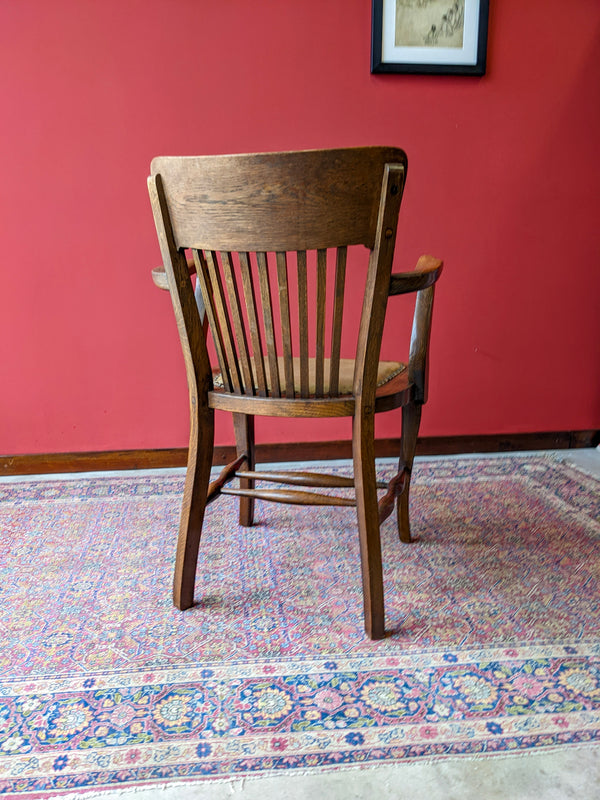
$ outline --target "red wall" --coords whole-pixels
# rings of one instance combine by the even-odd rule
[[[598,148],[600,141],[600,4],[595,0],[491,0],[487,75],[484,79],[370,75],[370,0],[225,0],[13,0],[0,4],[0,97],[2,102],[0,224],[2,278],[0,284],[0,454],[184,446],[187,441],[187,397],[183,366],[168,297],[153,287],[149,272],[160,260],[144,181],[153,155],[231,152],[382,143],[402,146],[408,151],[410,167],[400,230],[398,268],[411,268],[420,252],[432,252],[445,258],[446,270],[439,288],[432,348],[431,399],[422,424],[424,436],[600,428],[600,189]],[[277,420],[262,425],[261,440],[294,440],[298,428]],[[314,438],[345,438],[350,434],[346,422],[312,425]],[[378,435],[397,435],[398,416],[387,414]],[[231,441],[230,427],[221,422],[218,443]]]

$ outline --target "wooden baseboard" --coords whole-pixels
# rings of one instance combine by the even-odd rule
[[[182,467],[187,463],[187,448],[168,449],[19,455],[0,456],[0,476]],[[552,432],[470,436],[426,437],[418,438],[417,455],[446,455],[466,453],[526,451],[594,447],[600,444],[600,430]],[[258,463],[345,459],[351,458],[351,441],[341,440],[320,442],[257,444],[257,459]],[[376,453],[377,457],[396,457],[399,452],[399,438],[376,440]],[[231,462],[235,456],[234,446],[217,446],[212,460],[216,466]]]

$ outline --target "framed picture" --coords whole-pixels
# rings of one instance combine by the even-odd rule
[[[372,30],[371,73],[390,73],[484,75],[486,66],[487,35],[489,0],[372,0]]]

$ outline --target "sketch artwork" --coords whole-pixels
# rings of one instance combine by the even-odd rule
[[[395,46],[400,47],[432,47],[463,48],[464,16],[465,0],[396,0],[395,29]]]

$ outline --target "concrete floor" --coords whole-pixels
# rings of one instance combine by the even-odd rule
[[[569,747],[528,755],[499,755],[487,758],[452,758],[441,761],[345,769],[323,772],[264,776],[259,778],[222,779],[202,784],[186,783],[149,789],[115,789],[104,792],[81,795],[87,799],[102,798],[110,800],[228,800],[235,798],[246,800],[363,800],[484,800],[598,800],[600,796],[600,743]],[[600,448],[555,451],[552,456],[573,464],[600,478]]]

